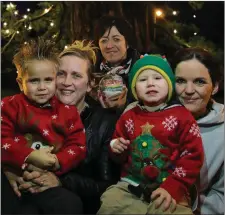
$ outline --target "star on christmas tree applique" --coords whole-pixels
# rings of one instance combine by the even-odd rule
[[[142,134],[151,134],[151,129],[156,126],[152,125],[150,125],[147,121],[147,123],[141,126],[142,130]]]

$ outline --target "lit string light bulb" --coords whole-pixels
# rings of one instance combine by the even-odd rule
[[[16,11],[15,10],[14,15],[18,15],[18,11]]]
[[[16,6],[14,4],[10,3],[11,4],[7,4],[7,9],[13,8],[12,9]]]
[[[9,30],[8,28],[6,31],[6,32],[8,35],[10,31]]]
[[[18,34],[19,34],[19,31],[15,32]]]
[[[50,26],[52,26],[53,28],[54,25],[53,21],[52,23],[51,21]]]
[[[48,11],[50,10],[46,8],[44,11],[46,13],[50,12]]]
[[[193,18],[196,18],[196,15],[193,15]]]
[[[5,22],[2,24],[5,26],[7,26],[7,23]]]
[[[160,10],[156,10],[155,15],[156,13],[157,18],[158,17],[162,16],[162,11]]]
[[[172,13],[174,16],[177,15],[177,11],[173,11],[173,13]]]
[[[69,47],[67,46],[63,47],[66,49]]]
[[[22,16],[25,18],[23,19],[27,19],[28,16],[26,15]]]
[[[197,32],[195,32],[194,35],[197,35]]]
[[[27,8],[27,12],[30,12],[30,8]]]
[[[177,30],[175,28],[173,32],[175,33],[173,34],[177,34]]]

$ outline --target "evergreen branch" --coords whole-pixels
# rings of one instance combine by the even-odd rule
[[[10,44],[15,36],[16,34],[17,28],[18,30],[20,26],[26,21],[28,20],[24,18],[20,20],[15,23],[15,24],[13,25],[17,27],[13,34],[12,35],[10,39],[7,43],[3,48],[1,52],[2,54]],[[43,17],[51,11],[53,7],[53,4],[48,10],[47,12],[43,12],[43,13],[31,19],[29,19],[29,22],[32,22],[39,19]]]
[[[52,4],[51,6],[48,10],[48,12],[44,12],[38,16],[35,17],[29,20],[31,22],[32,22],[41,18],[46,15],[51,11],[54,6]]]
[[[179,45],[186,48],[190,47],[187,43],[183,43],[180,41],[170,33],[167,29],[162,26],[158,24],[154,24],[154,28],[160,28],[161,29],[167,34]]]
[[[44,12],[41,14],[35,17],[30,19],[26,19],[24,18],[18,21],[14,24],[14,26],[18,26],[17,25],[25,22],[26,21],[32,22],[41,18],[48,14],[52,9],[53,8],[53,4],[48,10],[48,12]]]
[[[10,39],[7,43],[3,48],[1,52],[1,54],[4,52],[11,42],[15,36],[16,34],[16,30],[12,35]]]

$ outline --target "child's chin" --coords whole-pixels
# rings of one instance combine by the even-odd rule
[[[159,102],[157,101],[146,101],[144,102],[146,106],[155,107],[153,106],[158,106],[159,104]]]
[[[48,102],[48,100],[43,100],[45,101],[41,100],[43,101],[37,101],[37,104],[42,105]]]

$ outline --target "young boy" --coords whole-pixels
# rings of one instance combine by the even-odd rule
[[[160,56],[148,55],[138,60],[131,69],[129,76],[129,83],[133,96],[139,101],[137,105],[126,112],[121,116],[117,123],[113,139],[110,144],[112,157],[118,162],[123,164],[120,182],[108,188],[101,198],[102,204],[97,214],[160,214],[164,213],[168,214],[174,212],[174,214],[192,214],[189,201],[189,194],[188,189],[196,180],[203,162],[203,155],[202,142],[198,127],[192,115],[180,104],[172,104],[171,100],[173,96],[175,80],[172,70],[167,61]]]
[[[17,81],[22,92],[23,93],[2,99],[1,104],[1,141],[2,163],[5,168],[7,166],[12,167],[16,170],[22,170],[27,164],[31,164],[39,168],[53,171],[58,175],[64,174],[76,166],[85,158],[86,152],[85,144],[86,140],[83,125],[77,110],[75,106],[70,106],[62,104],[59,100],[55,98],[55,79],[59,64],[58,56],[54,48],[54,43],[39,38],[37,42],[33,41],[22,46],[14,57],[13,61],[18,71]]]

